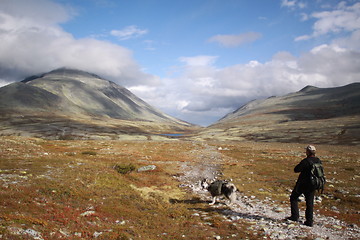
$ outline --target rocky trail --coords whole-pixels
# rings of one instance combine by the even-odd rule
[[[238,192],[237,201],[230,206],[226,206],[224,198],[214,205],[209,207],[223,216],[225,221],[236,223],[246,222],[252,226],[248,229],[257,237],[267,239],[314,239],[318,240],[325,239],[360,239],[360,228],[355,225],[350,225],[333,217],[322,216],[314,211],[314,227],[308,227],[303,225],[304,217],[304,213],[300,212],[302,220],[300,223],[283,220],[290,215],[290,209],[289,205],[280,205],[267,196],[264,201],[257,199],[256,196],[247,196],[242,193]],[[196,157],[194,163],[183,163],[181,168],[183,173],[178,179],[181,183],[180,186],[187,188],[199,197],[203,202],[210,202],[210,194],[201,188],[200,183],[201,179],[206,178],[213,179],[222,175],[220,167],[224,162],[223,157],[219,151],[215,147],[204,144],[204,148],[196,150],[192,152]],[[194,214],[202,217],[206,221],[208,217],[198,208]],[[222,236],[215,236],[216,239],[222,239]],[[321,201],[321,199],[317,199],[316,201]]]

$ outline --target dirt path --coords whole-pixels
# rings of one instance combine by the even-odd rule
[[[355,225],[349,225],[333,217],[327,217],[314,213],[315,223],[313,227],[308,227],[300,223],[282,221],[289,215],[289,206],[281,206],[277,204],[269,198],[261,201],[254,196],[249,196],[239,193],[236,202],[230,207],[224,209],[224,199],[221,203],[211,206],[214,208],[218,208],[218,212],[226,217],[228,221],[245,221],[251,224],[251,228],[254,234],[264,235],[268,238],[273,239],[315,239],[319,240],[324,239],[360,239],[360,228]],[[205,201],[210,201],[210,194],[205,191],[201,188],[199,183],[202,178],[213,178],[221,175],[220,167],[223,162],[223,157],[216,147],[210,146],[204,143],[203,148],[192,151],[196,159],[193,163],[183,163],[182,168],[183,175],[178,179],[182,182],[181,186],[190,188],[195,194]]]

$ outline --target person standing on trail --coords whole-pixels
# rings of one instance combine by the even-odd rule
[[[298,199],[301,194],[304,194],[306,202],[306,209],[305,216],[306,220],[304,224],[311,227],[313,226],[313,215],[314,197],[316,189],[311,182],[311,169],[313,164],[317,163],[321,163],[320,159],[315,156],[316,152],[316,148],[312,145],[308,145],[305,149],[306,149],[306,158],[301,161],[294,169],[294,173],[300,173],[298,179],[290,197],[291,211],[291,216],[285,219],[288,220],[295,221],[299,221],[299,216]]]

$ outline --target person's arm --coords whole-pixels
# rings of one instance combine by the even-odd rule
[[[308,162],[306,159],[303,159],[296,167],[295,165],[294,172],[297,173],[301,172],[305,169],[306,169],[309,163]]]

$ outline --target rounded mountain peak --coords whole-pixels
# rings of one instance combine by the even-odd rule
[[[50,84],[53,85],[56,81],[58,85],[61,82],[63,84],[71,82],[76,83],[76,82],[97,88],[102,88],[110,86],[112,82],[108,80],[104,79],[99,76],[95,74],[80,70],[76,69],[68,68],[60,68],[49,72],[37,75],[32,76],[25,79],[21,82],[33,85],[46,84],[46,85]]]
[[[318,89],[320,89],[316,87],[311,85],[307,85],[307,86],[300,90],[300,92],[308,92],[313,91]]]
[[[79,75],[77,76],[91,77],[105,80],[104,79],[95,74],[91,73],[81,70],[70,68],[65,67],[61,68],[58,68],[43,75],[46,76],[52,76],[52,75],[64,77],[69,76],[74,76]]]

